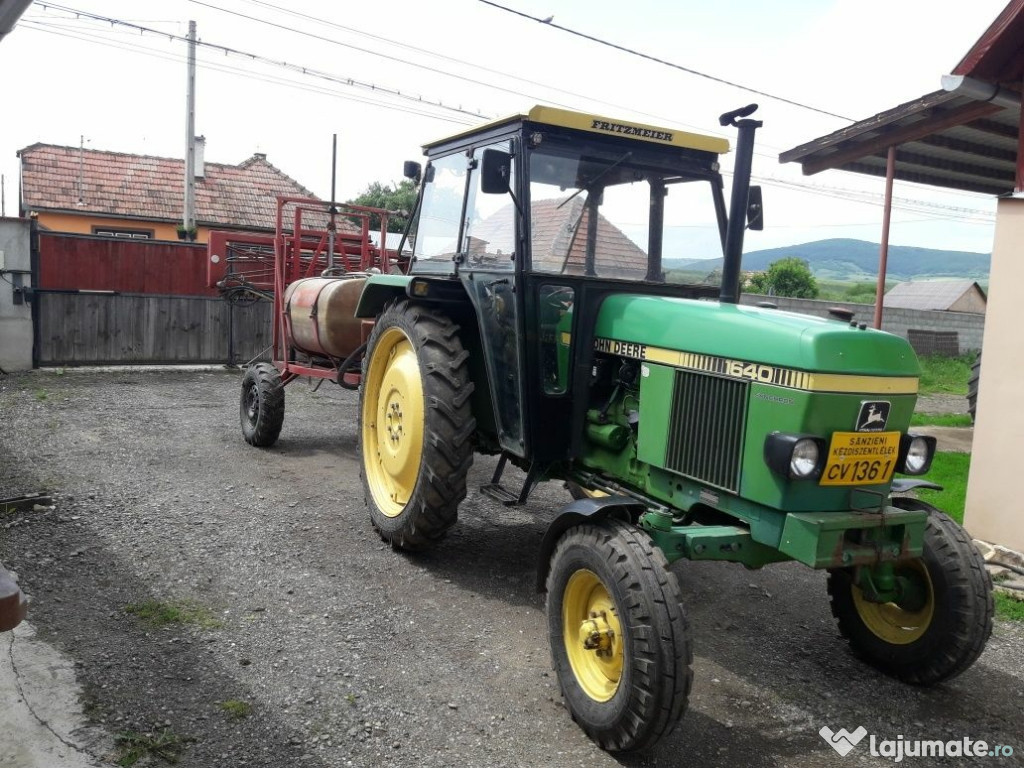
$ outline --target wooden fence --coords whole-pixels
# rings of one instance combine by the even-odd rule
[[[117,364],[158,364],[245,363],[265,350],[271,343],[271,303],[265,301],[249,304],[232,304],[218,298],[119,293],[101,294],[42,290],[34,294],[37,306],[34,358],[37,366],[63,366]]]

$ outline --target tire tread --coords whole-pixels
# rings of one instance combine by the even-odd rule
[[[672,732],[685,710],[692,683],[692,643],[690,629],[683,609],[678,582],[663,554],[639,528],[617,520],[605,520],[578,526],[563,535],[552,557],[553,566],[548,578],[548,610],[553,659],[565,699],[573,716],[587,734],[602,748],[611,752],[632,752],[648,749]],[[575,685],[571,667],[562,659],[561,598],[557,593],[562,579],[559,564],[575,550],[590,550],[600,557],[622,596],[620,623],[629,622],[633,636],[634,657],[627,660],[631,685],[623,710],[610,726],[588,723],[581,713],[574,711],[573,701],[576,695],[569,686]]]
[[[474,386],[469,373],[469,355],[463,347],[458,332],[460,328],[445,315],[431,308],[402,300],[390,304],[377,319],[364,360],[363,378],[365,382],[376,340],[385,329],[398,325],[414,343],[420,367],[424,394],[424,432],[419,477],[405,510],[396,518],[389,518],[377,513],[366,479],[365,465],[361,472],[372,523],[381,537],[395,548],[411,551],[422,551],[435,546],[456,522],[458,506],[467,494],[467,475],[473,459],[473,448],[470,438],[477,426],[469,403]]]

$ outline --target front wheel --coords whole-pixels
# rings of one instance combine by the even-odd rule
[[[663,555],[640,529],[614,519],[579,525],[566,532],[556,546],[547,583],[547,617],[553,662],[566,704],[574,719],[600,747],[613,752],[628,752],[649,748],[672,731],[685,709],[692,680],[692,649],[678,584]]]
[[[388,306],[375,323],[364,358],[360,408],[360,431],[363,485],[372,523],[384,539],[399,549],[415,551],[430,548],[456,522],[458,505],[467,493],[467,474],[472,462],[471,436],[476,429],[469,398],[474,388],[469,375],[468,356],[458,336],[458,326],[437,310],[403,301]]]
[[[912,584],[917,598],[905,604],[869,602],[855,583],[853,569],[830,570],[827,586],[832,610],[840,632],[856,655],[888,674],[911,684],[931,685],[954,677],[968,668],[981,654],[992,630],[993,604],[991,581],[981,556],[963,529],[943,512],[920,501],[894,497],[893,504],[903,508],[926,510],[929,514],[924,536],[922,557],[896,565],[896,575]]]

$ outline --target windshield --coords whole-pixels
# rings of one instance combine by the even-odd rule
[[[640,280],[692,282],[716,278],[718,263],[700,261],[722,258],[722,243],[712,188],[718,177],[705,168],[699,170],[676,152],[655,153],[645,148],[632,151],[602,152],[589,147],[541,145],[530,152],[530,198],[532,270],[540,272]],[[662,261],[660,272],[657,261],[659,243]]]

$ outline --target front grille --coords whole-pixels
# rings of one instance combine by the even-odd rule
[[[739,490],[739,474],[747,406],[748,382],[728,379],[701,373],[680,370],[676,371],[667,456],[667,469],[733,492]]]

